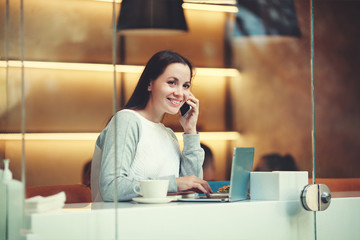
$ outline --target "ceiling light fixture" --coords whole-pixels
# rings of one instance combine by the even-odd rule
[[[179,0],[123,0],[121,3],[120,13],[118,18],[117,27],[118,32],[123,35],[140,35],[156,35],[163,34],[184,33],[188,31],[187,25],[182,7],[183,1]]]

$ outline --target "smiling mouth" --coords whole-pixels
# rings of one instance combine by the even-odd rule
[[[173,99],[168,98],[168,100],[172,103],[177,106],[180,105],[181,101]]]

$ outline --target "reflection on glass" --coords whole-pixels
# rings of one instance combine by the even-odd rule
[[[189,33],[177,36],[131,36],[124,38],[125,48],[120,51],[121,38],[117,35],[113,44],[112,19],[113,5],[105,2],[84,0],[48,1],[40,0],[26,1],[23,16],[25,20],[24,28],[25,70],[22,78],[21,64],[20,0],[0,2],[0,37],[0,56],[0,159],[9,158],[14,179],[22,180],[22,171],[26,172],[26,187],[77,185],[83,184],[83,169],[93,156],[96,138],[114,112],[121,96],[126,100],[130,97],[143,66],[152,54],[165,48],[180,52],[193,61],[198,70],[193,83],[193,88],[201,103],[198,127],[203,140],[213,151],[215,166],[215,180],[224,180],[228,179],[232,148],[236,146],[255,146],[255,164],[260,163],[262,156],[273,153],[283,156],[291,154],[299,170],[309,172],[310,182],[313,167],[311,143],[310,28],[309,2],[298,0],[293,2],[301,34],[300,38],[276,36],[248,37],[234,38],[233,31],[223,26],[234,26],[241,11],[218,12],[185,8],[184,13],[189,26]],[[315,57],[314,61],[316,121],[316,182],[327,184],[333,192],[359,191],[359,150],[358,146],[360,133],[359,90],[359,55],[357,43],[360,33],[355,23],[359,22],[357,10],[360,4],[356,1],[315,1]],[[124,54],[123,64],[132,68],[122,75],[119,54]],[[163,122],[172,127],[176,125],[175,119],[165,118]],[[25,146],[22,140],[22,123],[25,119]],[[113,50],[115,46],[116,70],[113,74]],[[119,13],[120,3],[115,3],[115,12]],[[82,207],[88,211],[92,206],[82,203]],[[175,128],[182,147],[180,130]],[[76,205],[67,206],[68,211],[76,209]],[[22,115],[23,105],[27,115]],[[112,217],[109,224],[116,224]],[[26,157],[26,169],[22,162]],[[5,4],[9,3],[9,13]],[[4,168],[1,160],[0,168]]]

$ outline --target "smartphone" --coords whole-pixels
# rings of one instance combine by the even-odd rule
[[[192,107],[188,104],[185,102],[180,109],[181,113],[182,116],[185,117],[189,111],[190,111]]]

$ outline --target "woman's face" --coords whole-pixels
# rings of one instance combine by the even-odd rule
[[[190,71],[189,67],[185,64],[179,63],[172,63],[166,67],[164,73],[159,76],[156,80],[150,82],[148,90],[151,91],[149,100],[148,104],[150,104],[157,114],[162,114],[166,113],[171,114],[176,114],[179,110],[182,105],[188,98],[190,94],[190,88],[191,80]]]

